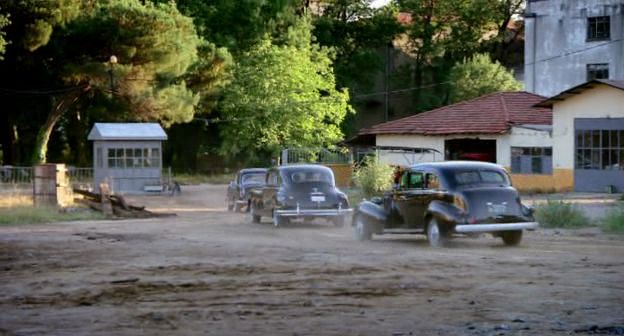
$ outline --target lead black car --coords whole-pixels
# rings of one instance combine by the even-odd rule
[[[372,239],[372,234],[399,233],[426,233],[430,246],[441,247],[455,234],[490,233],[496,237],[501,237],[505,245],[516,245],[521,242],[523,229],[536,229],[538,223],[533,219],[532,209],[522,204],[518,193],[511,185],[508,174],[500,167],[491,163],[454,161],[413,165],[402,174],[399,185],[382,197],[360,203],[353,215],[353,224],[356,236],[360,240]]]
[[[261,221],[261,216],[272,217],[274,226],[279,226],[286,223],[292,219],[302,218],[308,220],[319,218],[328,219],[338,226],[342,226],[344,222],[344,216],[351,213],[346,195],[336,188],[332,170],[322,165],[295,165],[291,166],[281,166],[268,169],[265,186],[252,192],[250,201],[252,221],[257,223]]]

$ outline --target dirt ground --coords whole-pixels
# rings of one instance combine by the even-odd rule
[[[505,248],[501,241],[488,236],[457,239],[449,249],[430,249],[422,236],[381,236],[370,242],[355,242],[349,225],[339,229],[321,222],[310,224],[298,223],[276,229],[267,222],[253,225],[247,215],[226,212],[224,202],[225,186],[183,187],[181,197],[151,196],[133,198],[132,202],[147,205],[149,209],[177,213],[173,218],[64,223],[0,228],[0,335],[391,335],[517,335],[624,334],[624,244],[621,236],[604,235],[596,229],[572,231],[540,230],[526,234],[521,247]]]

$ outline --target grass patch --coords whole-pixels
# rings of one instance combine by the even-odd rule
[[[541,226],[548,228],[581,228],[589,225],[589,219],[582,210],[576,207],[575,205],[561,201],[548,201],[547,203],[536,207],[535,213],[535,217]]]
[[[211,184],[227,184],[234,179],[234,174],[188,174],[184,173],[182,174],[174,174],[173,180],[183,185]]]
[[[603,231],[610,233],[615,233],[624,234],[624,205],[621,205],[609,211],[606,216],[603,220],[602,227]]]
[[[15,206],[14,207],[0,208],[0,225],[9,225],[32,224],[47,223],[65,221],[90,220],[105,219],[104,215],[98,212],[92,211],[88,209],[79,209],[75,211],[68,212],[59,210],[58,208],[52,207]]]

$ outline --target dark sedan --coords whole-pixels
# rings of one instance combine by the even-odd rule
[[[231,181],[228,187],[226,199],[228,208],[228,210],[240,211],[242,207],[247,207],[249,209],[248,205],[250,193],[251,190],[260,188],[265,184],[267,168],[248,168],[246,169],[241,169],[237,174],[235,180]]]
[[[398,187],[381,197],[360,203],[353,216],[353,222],[356,238],[360,240],[370,240],[373,234],[402,233],[419,233],[426,234],[430,245],[434,247],[442,246],[455,234],[469,234],[490,233],[496,237],[500,237],[506,245],[517,245],[521,242],[523,230],[536,228],[538,224],[533,217],[533,210],[522,204],[518,193],[511,185],[510,178],[504,169],[497,165],[483,162],[450,161],[415,165],[404,171]]]
[[[267,173],[265,186],[252,192],[251,199],[251,211],[252,221],[258,223],[263,216],[272,218],[274,226],[279,226],[286,223],[292,219],[300,218],[307,219],[324,218],[332,221],[335,225],[340,226],[344,224],[344,216],[351,213],[346,195],[336,188],[332,170],[322,165],[293,165],[291,166],[281,166],[270,169]]]

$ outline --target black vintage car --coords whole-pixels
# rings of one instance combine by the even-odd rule
[[[250,210],[253,223],[259,223],[262,216],[272,218],[274,226],[279,226],[288,222],[292,219],[301,218],[308,220],[316,218],[326,218],[338,226],[342,226],[346,215],[352,213],[346,195],[336,188],[333,171],[323,165],[309,165],[299,165],[281,166],[270,169],[267,173],[265,186],[252,192]]]
[[[497,165],[483,162],[450,161],[420,164],[409,167],[401,176],[399,185],[382,197],[361,202],[353,214],[353,224],[356,238],[360,240],[370,240],[373,234],[400,233],[426,233],[430,246],[441,247],[455,234],[468,234],[489,233],[501,238],[506,245],[517,245],[521,242],[523,230],[536,228],[538,224],[533,217],[533,210],[521,203],[518,192],[511,186],[510,179],[506,171]]]
[[[242,207],[246,206],[249,209],[248,205],[250,193],[254,188],[260,188],[265,184],[267,168],[247,168],[239,171],[236,176],[235,180],[231,181],[228,187],[226,199],[228,210],[240,211]]]

